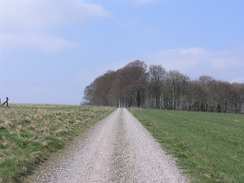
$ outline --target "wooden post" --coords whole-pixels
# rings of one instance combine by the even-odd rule
[[[7,97],[6,96],[6,100],[2,105],[2,106],[6,104],[7,107],[9,107],[8,102],[9,98]]]

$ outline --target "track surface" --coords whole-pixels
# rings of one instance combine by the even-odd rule
[[[186,178],[180,174],[180,172],[170,157],[161,149],[159,144],[155,142],[153,138],[137,120],[125,109],[117,109],[116,111],[93,127],[87,134],[85,138],[76,139],[68,149],[53,158],[42,168],[33,175],[29,181],[39,183],[39,182],[52,183],[93,183],[97,182],[101,183],[118,182],[123,183],[127,182],[150,183],[183,183],[188,182]]]

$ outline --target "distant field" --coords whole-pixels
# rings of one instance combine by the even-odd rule
[[[244,182],[244,115],[216,113],[190,112],[174,111],[170,111],[143,109],[129,109],[142,123],[162,145],[166,151],[174,156],[177,160],[178,165],[185,170],[187,175],[188,173],[193,182],[202,182],[206,183],[214,182],[237,183]]]
[[[0,107],[0,182],[21,182],[22,178],[30,173],[34,168],[48,157],[51,153],[63,148],[65,144],[70,141],[76,136],[80,135],[95,123],[109,114],[114,110],[113,108],[99,107],[59,106],[61,105],[11,105],[12,108]]]

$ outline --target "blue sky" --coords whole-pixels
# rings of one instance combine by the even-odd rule
[[[14,0],[0,0],[0,99],[8,96],[13,103],[40,103],[63,104],[78,104],[82,101],[84,88],[88,85],[98,76],[111,69],[115,70],[137,59],[145,61],[148,65],[153,64],[161,64],[166,70],[177,70],[195,79],[202,75],[210,75],[217,79],[232,82],[244,82],[244,0],[238,0],[105,0]]]

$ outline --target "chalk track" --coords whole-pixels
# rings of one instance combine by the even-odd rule
[[[180,172],[172,160],[172,158],[165,154],[159,145],[139,122],[125,109],[118,109],[106,118],[95,125],[85,136],[78,138],[63,152],[50,159],[44,166],[28,179],[29,182],[44,183],[93,183],[97,182],[102,183],[116,182],[121,183],[131,183],[135,182],[142,183],[186,183],[188,181]]]

